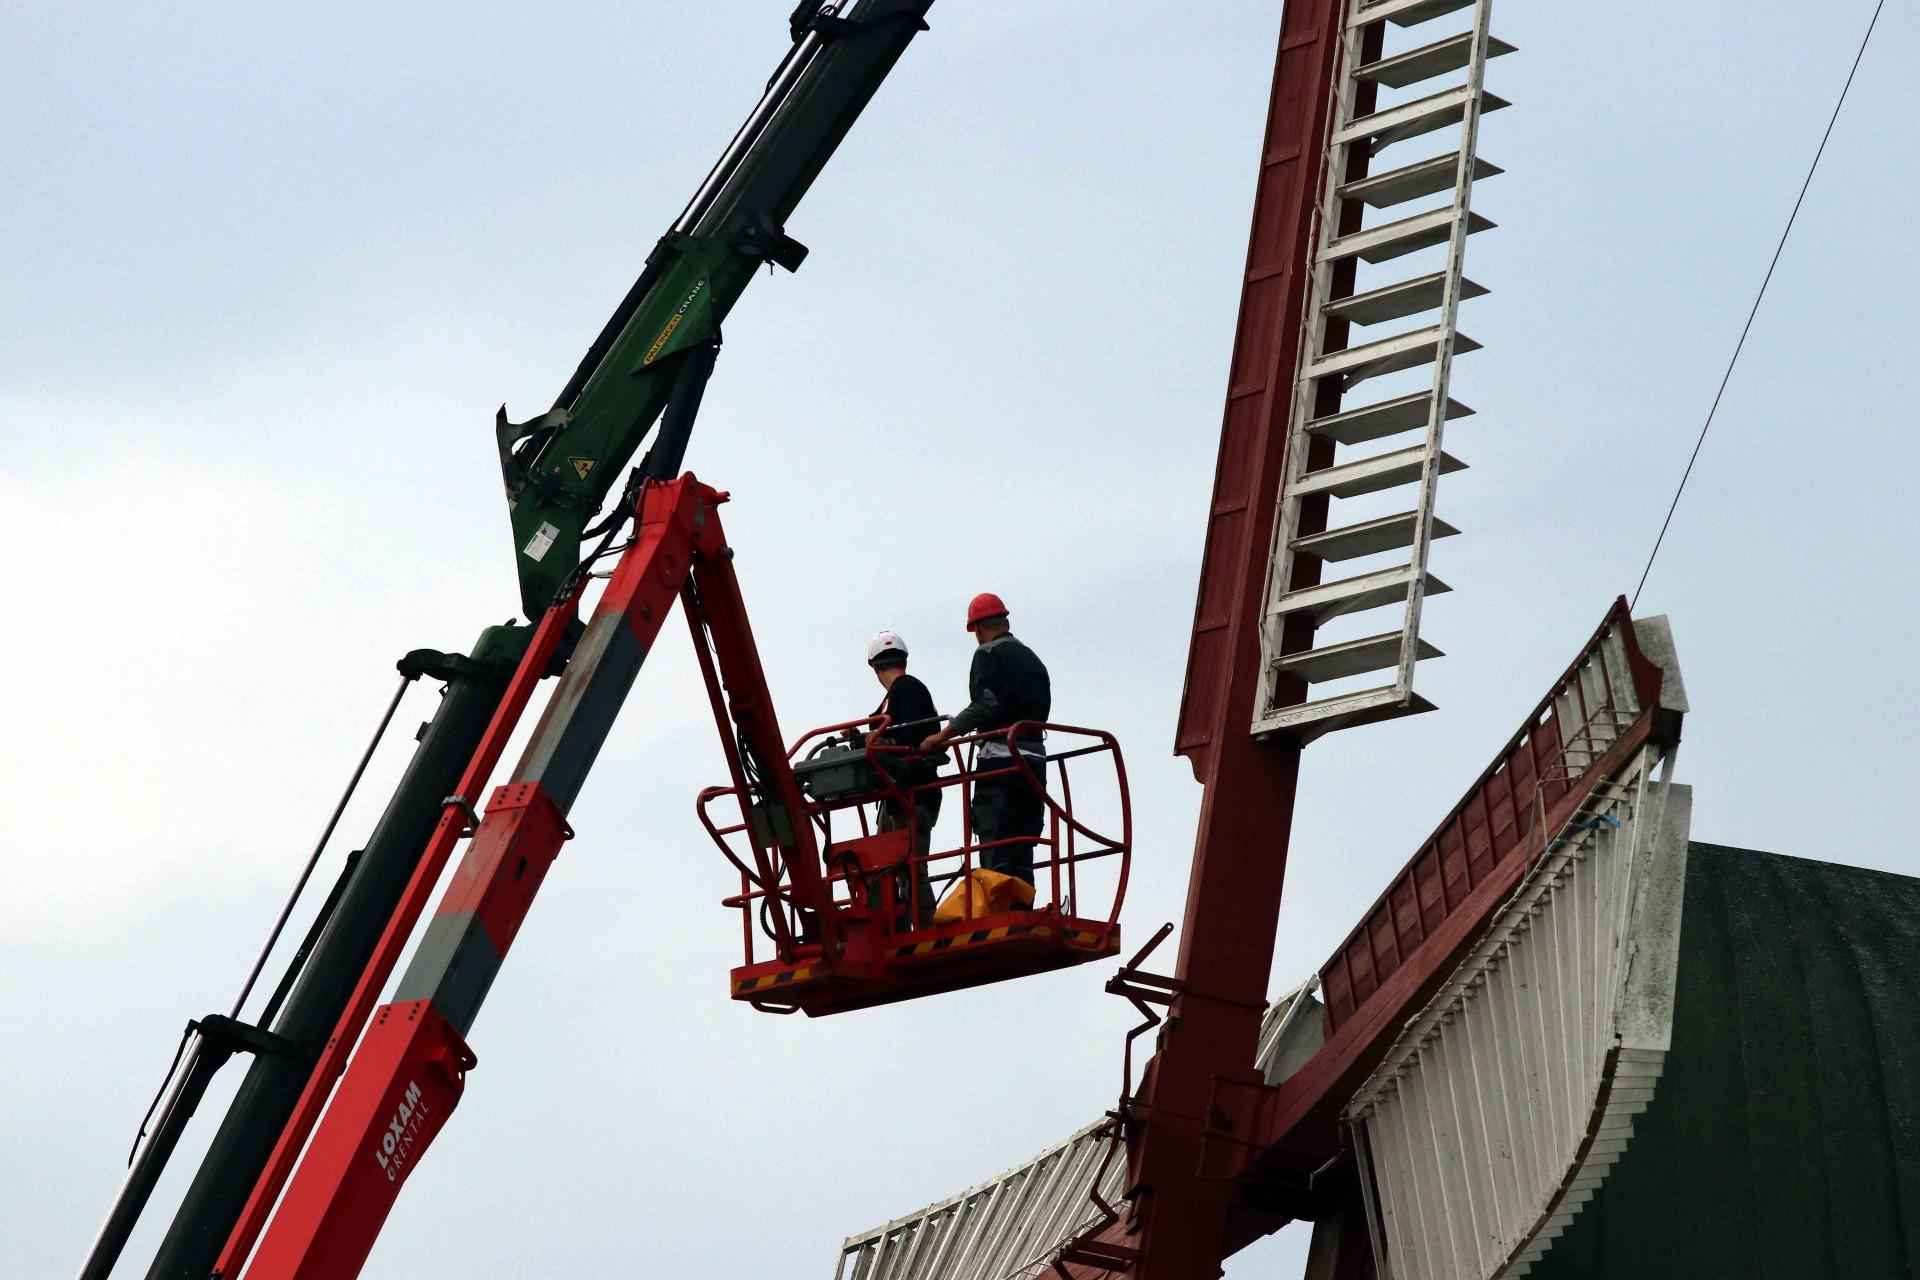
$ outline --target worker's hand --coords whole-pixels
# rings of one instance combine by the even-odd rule
[[[922,740],[918,749],[923,753],[933,753],[944,747],[950,736],[946,730],[940,730]]]

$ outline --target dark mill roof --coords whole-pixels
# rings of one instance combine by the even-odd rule
[[[1920,879],[1696,842],[1689,849],[1672,1048],[1658,1088],[1620,1164],[1532,1271],[1528,1280],[1715,1280],[1719,1277],[1866,1280],[1920,1275]]]

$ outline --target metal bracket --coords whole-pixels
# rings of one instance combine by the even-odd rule
[[[188,1024],[189,1030],[198,1032],[204,1043],[224,1053],[249,1052],[257,1056],[272,1055],[304,1060],[312,1056],[294,1042],[265,1029],[225,1015],[209,1014]]]
[[[1109,1112],[1105,1138],[1107,1148],[1089,1186],[1089,1198],[1097,1212],[1095,1218],[1085,1224],[1054,1253],[1051,1260],[1051,1269],[1065,1280],[1072,1280],[1071,1274],[1066,1268],[1069,1263],[1100,1265],[1109,1271],[1128,1269],[1139,1257],[1138,1249],[1097,1239],[1107,1228],[1120,1221],[1120,1210],[1099,1193],[1109,1167],[1122,1150],[1125,1136],[1124,1098],[1121,1111]]]
[[[1196,1159],[1195,1177],[1207,1180],[1238,1181],[1245,1177],[1252,1153],[1266,1149],[1263,1143],[1246,1135],[1259,1133],[1263,1127],[1258,1122],[1277,1092],[1276,1087],[1259,1080],[1243,1080],[1215,1074],[1212,1081]],[[1209,1172],[1209,1148],[1222,1143],[1230,1149],[1225,1170]]]
[[[790,32],[796,44],[810,32],[817,34],[823,43],[836,39],[858,34],[867,29],[902,22],[911,22],[917,32],[931,29],[925,19],[909,13],[894,13],[881,18],[866,19],[835,16],[838,5],[821,0],[802,0],[789,17]]]
[[[809,253],[808,247],[787,234],[782,226],[763,210],[756,217],[753,224],[739,231],[732,239],[732,246],[739,252],[751,257],[775,264],[791,272],[797,271]]]
[[[1164,1019],[1150,1006],[1154,1003],[1170,1003],[1171,995],[1177,993],[1179,984],[1175,980],[1144,974],[1138,967],[1173,931],[1173,924],[1167,921],[1106,984],[1105,989],[1129,1000],[1142,1015],[1143,1021],[1126,1034],[1123,1050],[1123,1077],[1119,1111],[1123,1117],[1134,1103],[1132,1087],[1134,1042],[1140,1036],[1160,1025]],[[1151,981],[1153,988],[1142,985],[1142,979]]]
[[[461,832],[462,838],[471,837],[477,829],[481,820],[471,801],[460,795],[451,795],[444,798],[442,802],[443,806],[456,806],[466,821]]]
[[[425,677],[446,682],[460,677],[474,681],[496,674],[497,668],[464,655],[446,653],[429,647],[408,651],[395,665],[402,677],[410,681]]]
[[[571,419],[569,411],[564,408],[553,409],[523,423],[510,423],[504,403],[497,409],[495,426],[496,442],[504,487],[511,502],[522,484],[537,481],[537,477],[528,472],[515,453],[515,445],[531,437],[540,437],[530,449],[536,453],[543,441],[568,425]]]

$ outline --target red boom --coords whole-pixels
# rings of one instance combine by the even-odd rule
[[[1270,523],[1287,462],[1286,445],[1320,170],[1345,7],[1339,0],[1288,0],[1285,6],[1233,355],[1177,745],[1205,787],[1175,977],[1157,980],[1149,999],[1170,1002],[1157,1054],[1127,1107],[1132,1216],[1104,1231],[1103,1247],[1085,1241],[1066,1258],[1114,1270],[1129,1265],[1142,1280],[1187,1280],[1218,1275],[1236,1190],[1233,1182],[1198,1176],[1209,1127],[1258,1076],[1254,1066],[1280,908],[1299,760],[1299,745],[1250,735],[1262,666],[1259,642]],[[1302,533],[1324,526],[1325,500],[1303,513]]]
[[[459,1100],[465,1072],[476,1062],[463,1039],[559,848],[571,834],[565,817],[649,648],[696,565],[704,560],[722,569],[699,579],[705,597],[743,622],[715,508],[726,498],[689,476],[642,489],[634,543],[626,550],[510,783],[496,790],[392,1003],[381,1008],[346,1073],[246,1274],[253,1280],[340,1280],[358,1273],[403,1185]],[[551,609],[466,780],[478,789],[575,615],[570,597]],[[319,1070],[298,1114],[221,1261],[220,1274],[235,1276],[337,1072]],[[378,991],[464,825],[465,800],[454,796],[410,892],[360,990],[367,1001]],[[749,637],[731,647],[726,672],[740,730],[757,751],[782,759],[783,744]],[[366,1013],[357,999],[328,1050],[336,1064],[356,1039]]]

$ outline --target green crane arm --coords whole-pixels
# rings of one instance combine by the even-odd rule
[[[694,412],[719,343],[720,325],[763,263],[796,270],[808,251],[785,233],[786,221],[905,48],[922,29],[933,0],[803,0],[789,20],[794,42],[768,82],[766,93],[657,248],[550,411],[525,423],[511,423],[502,407],[495,433],[511,515],[523,611],[537,618],[579,563],[582,539],[633,455],[658,421],[663,424],[641,466],[662,479],[678,472]]]

